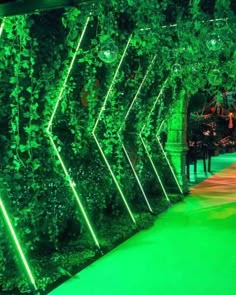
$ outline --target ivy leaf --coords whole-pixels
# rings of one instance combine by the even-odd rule
[[[29,87],[25,90],[31,94],[32,92],[32,87]]]
[[[30,113],[28,112],[24,112],[23,115],[23,117],[27,119],[28,118],[30,117]]]
[[[32,165],[33,163],[33,170],[36,171],[40,166],[40,162],[38,160],[34,160],[36,161],[33,161]]]
[[[20,97],[19,99],[19,103],[22,105],[25,101],[25,98],[24,97]]]
[[[14,77],[11,77],[9,81],[11,84],[15,84],[17,82],[16,77],[12,76]]]
[[[199,21],[195,21],[194,26],[194,28],[198,31],[201,29],[202,25],[203,24]]]
[[[103,43],[109,39],[110,37],[110,35],[106,34],[102,34],[100,37],[100,42]]]
[[[61,21],[62,19],[62,23],[65,29],[67,26],[67,19],[64,17],[62,17]]]
[[[13,163],[14,165],[16,170],[18,170],[16,171],[20,170],[21,165],[19,161],[15,159],[14,158]]]
[[[5,49],[5,54],[6,56],[10,56],[11,54],[11,50],[10,46],[6,46]]]
[[[28,62],[27,61],[23,61],[22,66],[22,68],[27,69],[29,69],[30,68]]]
[[[22,152],[22,153],[26,151],[27,150],[27,146],[21,144],[19,147],[20,152]]]
[[[37,141],[32,141],[31,144],[31,148],[37,148],[41,145],[36,142]]]
[[[25,228],[25,232],[26,234],[30,234],[31,233],[31,229],[29,228]]]
[[[128,4],[129,6],[133,6],[135,4],[134,1],[135,0],[128,0]]]

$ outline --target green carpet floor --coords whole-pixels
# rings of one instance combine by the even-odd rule
[[[72,295],[76,294],[85,295],[177,295],[236,295],[236,154],[226,154],[212,159],[212,167],[213,175],[209,174],[202,175],[199,167],[198,173],[191,182],[197,181],[198,178],[208,178],[192,187],[190,195],[184,199],[184,201],[173,206],[166,212],[160,215],[157,219],[154,226],[148,230],[142,231],[88,267],[49,294],[54,295]]]

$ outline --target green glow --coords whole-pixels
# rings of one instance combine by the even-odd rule
[[[168,80],[168,78],[167,78],[164,83],[159,93],[156,98],[156,100],[155,100],[153,105],[147,117],[147,122],[148,120],[151,116],[155,109],[156,105],[160,98],[165,88],[166,84]],[[144,124],[141,130],[140,135],[143,132],[146,127],[147,124]]]
[[[166,120],[163,120],[160,125],[158,130],[157,131],[157,135],[161,134],[160,133],[160,129],[161,130],[163,125],[165,121]]]
[[[37,290],[37,286],[36,285],[35,280],[32,273],[28,263],[22,249],[11,222],[5,207],[3,203],[1,196],[0,199],[0,207],[7,225],[11,234],[16,247],[23,264],[28,275],[29,279],[33,286],[35,290]],[[0,37],[1,37],[3,30],[5,22],[6,17],[4,17],[0,27]]]
[[[90,223],[90,222],[84,209],[82,203],[78,194],[76,190],[75,189],[76,184],[73,181],[69,175],[69,174],[65,166],[58,150],[51,135],[49,135],[50,140],[58,158],[65,174],[71,188],[73,192],[77,202],[85,220],[90,232],[97,247],[100,248],[100,246],[95,234]]]
[[[131,40],[132,38],[132,34],[129,38],[127,43],[120,60],[114,75],[108,90],[106,95],[102,106],[99,113],[93,129],[92,132],[92,134],[95,134],[95,131],[102,115],[105,110],[106,105],[111,92],[115,83],[116,78],[118,74],[119,70],[125,56]]]
[[[165,196],[168,202],[170,202],[169,198],[167,194],[163,184],[157,171],[152,159],[150,154],[144,141],[142,137],[141,132],[139,135],[142,143],[148,156],[150,162],[152,166],[158,180]]]
[[[179,190],[182,195],[183,193],[183,192],[176,176],[172,166],[163,147],[163,145],[161,143],[158,135],[163,125],[164,121],[164,119],[161,124],[157,134],[156,133],[156,138],[159,145],[164,156],[169,167],[174,178]]]
[[[125,123],[125,122],[127,119],[134,104],[137,99],[139,94],[146,79],[154,63],[157,56],[158,55],[155,55],[152,60],[150,65],[149,66],[147,71],[138,89],[128,110],[121,125],[119,129],[119,133],[120,132]]]
[[[146,195],[142,185],[138,176],[133,165],[131,160],[125,147],[123,143],[122,146],[122,147],[125,154],[131,167],[138,184],[143,196],[148,207],[151,212],[153,212],[153,211]],[[121,140],[120,135],[118,135],[119,137],[120,142]]]
[[[134,223],[136,223],[135,219],[131,211],[124,195],[120,186],[112,169],[105,155],[97,138],[94,134],[93,134],[95,141],[107,166],[112,177],[121,196],[124,203],[131,218]]]
[[[58,98],[55,105],[50,119],[46,130],[47,133],[51,142],[53,148],[61,165],[64,172],[74,195],[83,216],[90,232],[95,243],[100,250],[100,246],[92,227],[90,222],[85,211],[79,196],[75,188],[75,184],[69,175],[69,174],[60,155],[60,154],[53,139],[52,133],[50,131],[56,113],[59,105],[60,101],[61,100],[70,75],[72,69],[75,61],[76,55],[79,49],[86,30],[90,18],[88,17],[80,37],[75,51],[68,69],[68,71],[62,86],[59,93]]]
[[[106,95],[102,106],[99,113],[93,129],[92,134],[101,154],[105,162],[114,182],[126,207],[129,214],[133,222],[136,223],[135,219],[132,213],[124,195],[120,186],[112,169],[106,157],[95,133],[96,130],[102,115],[105,110],[106,105],[110,94],[112,90],[121,65],[123,61],[130,43],[132,36],[133,35],[131,35],[128,40],[125,48],[122,55],[114,75]]]
[[[67,74],[65,78],[62,86],[59,93],[58,98],[56,103],[47,128],[47,133],[50,133],[50,129],[52,125],[53,120],[59,105],[60,101],[61,100],[70,75],[72,69],[79,49],[85,33],[90,19],[90,17],[88,17],[80,37],[75,51],[70,64],[68,70]]]
[[[191,196],[176,205],[170,210],[166,210],[156,221],[150,230],[145,230],[133,236],[126,242],[122,244],[103,259],[99,259],[92,266],[83,270],[70,280],[47,294],[50,295],[154,295],[235,295],[235,273],[236,257],[235,253],[236,237],[236,217],[235,194],[236,175],[235,154],[227,153],[215,157],[214,166],[215,175],[211,177],[192,188]],[[202,170],[198,169],[201,181],[208,176]],[[203,163],[198,163],[201,169]],[[223,171],[226,167],[230,167]]]
[[[152,166],[156,176],[159,182],[163,192],[167,201],[170,202],[169,198],[162,182],[155,166],[151,156],[149,152],[142,136],[142,134],[145,129],[147,124],[144,124],[139,134],[140,138],[146,152],[150,162]],[[163,92],[165,87],[168,80],[168,78],[167,78],[164,83],[159,93],[156,98],[152,107],[147,117],[147,122],[148,120],[152,114],[154,110],[159,99]]]
[[[22,261],[29,278],[35,290],[37,290],[36,283],[35,285],[35,280],[31,271],[28,263],[22,250],[21,246],[17,237],[14,229],[11,222],[1,198],[0,196],[0,207],[7,225],[11,234],[15,244],[18,252]]]
[[[136,93],[130,105],[119,129],[118,134],[119,139],[122,145],[123,150],[131,167],[134,174],[136,180],[138,184],[146,203],[150,211],[153,212],[145,192],[143,188],[140,180],[137,174],[130,158],[124,144],[121,139],[120,134],[121,131],[130,113],[137,98],[148,75],[154,63],[157,56],[158,55],[155,55],[152,60],[145,75],[142,80]]]
[[[222,20],[226,21],[229,19],[227,18],[219,18],[215,19],[211,19],[206,21],[202,21],[202,23],[209,22],[213,22],[222,21]],[[171,24],[169,25],[165,25],[161,26],[162,28],[166,28],[177,27],[179,26],[176,24]],[[143,28],[139,30],[141,31],[149,31],[153,29],[150,27],[146,28]]]

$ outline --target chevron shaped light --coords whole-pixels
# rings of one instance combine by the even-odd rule
[[[149,160],[154,171],[158,181],[161,187],[165,197],[168,202],[170,202],[169,198],[166,191],[163,183],[161,179],[153,161],[150,153],[143,137],[143,132],[144,132],[146,128],[148,123],[145,123],[144,124],[139,134],[139,136],[143,145]],[[149,122],[148,121],[150,118],[155,109],[156,105],[160,98],[165,88],[168,78],[167,78],[163,84],[159,93],[156,98],[150,111],[147,117],[145,122]]]
[[[76,49],[72,57],[66,76],[64,80],[57,99],[53,109],[51,117],[48,123],[48,125],[46,129],[46,132],[50,140],[51,144],[60,163],[63,171],[69,183],[70,187],[77,202],[80,210],[85,221],[87,225],[89,231],[93,239],[96,246],[100,249],[100,246],[97,238],[91,224],[86,212],[81,201],[81,197],[80,196],[75,188],[76,185],[70,176],[66,167],[63,161],[57,146],[53,138],[52,127],[55,116],[59,106],[61,100],[62,100],[65,89],[72,69],[75,62],[76,57],[87,28],[90,18],[91,17],[88,17],[78,41]]]
[[[176,176],[173,168],[168,157],[160,140],[159,133],[160,135],[161,130],[165,120],[163,120],[159,127],[159,128],[156,135],[157,142],[159,145],[161,150],[168,165],[173,176],[177,186],[181,194],[183,194],[183,192],[180,185],[178,180]]]
[[[28,262],[22,249],[21,245],[17,236],[14,228],[12,224],[8,213],[5,207],[2,199],[0,195],[0,208],[6,224],[12,237],[12,241],[13,240],[15,245],[21,261],[25,269],[29,279],[35,290],[37,290],[37,286],[36,285],[35,280]],[[0,37],[1,37],[3,30],[6,18],[7,17],[4,17],[0,27]]]
[[[147,196],[142,185],[139,177],[132,162],[124,143],[123,142],[121,138],[121,133],[124,128],[126,122],[132,109],[145,82],[156,59],[157,55],[155,55],[152,60],[141,82],[133,99],[125,115],[121,125],[118,131],[118,137],[122,145],[122,148],[131,167],[133,173],[140,189],[144,199],[150,211],[153,212]]]
[[[132,212],[126,199],[118,181],[107,158],[104,152],[100,142],[96,134],[96,130],[99,124],[101,118],[104,112],[111,92],[116,82],[116,79],[125,56],[131,40],[132,39],[132,35],[131,34],[127,42],[124,50],[111,82],[103,102],[102,106],[100,110],[96,121],[92,131],[92,135],[96,143],[104,161],[108,169],[117,189],[126,208],[133,222],[136,224],[136,222]]]
[[[37,286],[36,285],[35,280],[28,262],[24,253],[22,249],[22,247],[17,236],[14,228],[10,219],[9,214],[8,214],[1,197],[0,198],[0,208],[4,218],[6,224],[8,228],[15,245],[20,258],[23,265],[25,269],[29,279],[35,290],[37,290]]]

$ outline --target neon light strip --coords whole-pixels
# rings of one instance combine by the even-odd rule
[[[122,55],[114,75],[105,98],[102,106],[99,113],[93,129],[92,134],[101,154],[105,162],[114,182],[126,207],[127,210],[133,222],[136,223],[135,219],[132,213],[124,195],[120,186],[112,169],[105,155],[97,137],[95,133],[96,130],[102,115],[105,110],[106,105],[110,94],[112,90],[121,65],[123,61],[130,43],[132,36],[133,35],[131,35],[128,40],[125,48]]]
[[[152,166],[158,180],[162,189],[164,194],[167,201],[170,202],[169,198],[167,194],[163,184],[158,173],[156,168],[154,164],[150,154],[144,141],[141,134],[139,134],[141,141],[143,145],[148,156],[150,162]]]
[[[67,74],[65,78],[62,86],[59,93],[58,98],[56,103],[48,125],[47,130],[46,128],[47,133],[50,133],[50,129],[52,125],[53,120],[59,105],[60,101],[61,100],[66,86],[72,69],[79,49],[83,38],[87,28],[90,18],[91,17],[88,17],[80,37],[75,51],[70,64],[68,70]]]
[[[76,55],[80,47],[81,43],[86,31],[89,21],[90,18],[88,17],[80,37],[75,51],[68,69],[68,71],[64,81],[61,89],[60,90],[58,98],[55,105],[50,119],[46,130],[47,133],[51,142],[53,148],[61,165],[64,172],[74,195],[83,216],[90,232],[95,243],[100,250],[100,246],[92,227],[90,222],[85,211],[79,196],[75,188],[75,184],[72,180],[65,166],[57,147],[53,139],[53,135],[50,131],[50,130],[52,126],[55,115],[59,106],[60,100],[61,100],[70,75],[72,69],[75,61]]]
[[[127,209],[128,212],[133,222],[136,223],[135,219],[131,211],[123,193],[121,188],[111,167],[105,155],[97,138],[94,134],[94,139],[104,160],[112,177],[113,181],[114,181],[117,188]]]
[[[58,158],[68,181],[71,188],[73,192],[77,202],[85,220],[90,232],[97,247],[100,249],[100,246],[95,234],[90,223],[90,222],[84,209],[82,203],[78,194],[76,190],[75,189],[75,184],[69,175],[69,174],[65,166],[58,150],[52,137],[53,136],[49,136],[50,140]]]
[[[137,99],[140,92],[147,77],[154,63],[157,56],[158,55],[155,55],[152,60],[150,65],[149,66],[147,71],[138,89],[128,110],[121,125],[119,129],[119,133],[120,132],[124,125],[130,113],[131,109],[132,109],[134,104]]]
[[[132,35],[131,35],[128,40],[125,48],[122,55],[116,70],[110,85],[108,91],[106,95],[102,106],[99,113],[98,117],[96,121],[93,129],[92,132],[94,134],[96,130],[98,124],[102,115],[105,110],[106,105],[110,94],[112,90],[115,83],[115,81],[117,77],[119,70],[125,56],[131,40],[132,39]]]
[[[172,167],[165,151],[162,144],[161,143],[159,138],[157,134],[156,133],[156,138],[159,145],[164,156],[169,167],[174,178],[179,190],[182,195],[183,193],[183,192],[178,181],[178,180]]]
[[[27,273],[30,280],[35,290],[37,290],[37,286],[36,285],[35,280],[32,273],[28,263],[23,252],[20,244],[13,227],[11,222],[4,205],[0,196],[0,207],[4,217],[7,225],[11,234],[17,249],[20,257]],[[5,21],[6,17],[4,17],[0,27],[0,37],[1,37],[5,23]]]
[[[125,147],[123,143],[122,146],[122,147],[125,154],[131,167],[137,182],[144,198],[147,205],[151,213],[152,212],[153,214],[153,211],[146,195],[144,191],[143,187],[137,174],[131,160]],[[120,136],[121,135],[118,135],[119,137],[120,142],[122,142]]]
[[[157,135],[159,135],[160,131],[161,130],[163,125],[165,121],[166,120],[163,120],[159,127],[159,129],[157,131]]]
[[[147,122],[148,120],[152,114],[155,108],[157,103],[161,96],[163,92],[165,87],[168,80],[168,78],[167,78],[164,83],[158,95],[159,96],[157,96],[152,108],[151,109],[147,117]],[[147,124],[144,124],[142,129],[141,130],[140,134],[141,133],[142,133],[146,127]]]
[[[224,21],[228,21],[229,18],[220,18],[216,19],[211,19],[207,21],[201,21],[202,23],[209,22],[213,22]],[[177,27],[179,25],[175,24],[170,24],[172,25],[168,25],[160,26],[163,28],[173,27]],[[144,31],[151,30],[153,29],[149,27],[150,28],[144,28],[140,29],[140,31]]]
[[[120,141],[122,145],[123,150],[131,167],[134,174],[136,180],[138,184],[146,203],[150,211],[153,212],[145,192],[143,188],[140,180],[136,172],[128,153],[126,149],[124,144],[121,139],[120,133],[125,123],[138,96],[147,77],[150,71],[150,70],[154,63],[157,56],[158,55],[155,55],[152,60],[144,77],[140,84],[138,89],[133,99],[121,125],[118,132],[118,136]]]
[[[11,234],[17,249],[24,266],[30,280],[35,290],[37,290],[37,286],[36,285],[35,280],[32,273],[25,256],[23,252],[20,244],[13,227],[11,222],[4,205],[0,196],[0,207],[7,225]]]
[[[0,37],[1,37],[5,23],[5,21],[6,17],[4,17],[0,27]]]
[[[164,194],[167,201],[170,202],[169,198],[162,182],[156,168],[149,152],[142,136],[142,134],[144,130],[145,129],[147,124],[144,124],[141,130],[139,135],[142,143],[148,156],[150,162],[152,166],[158,180],[162,189]],[[147,117],[147,122],[153,112],[159,99],[162,94],[168,80],[168,78],[167,78],[164,83],[153,105],[153,106],[150,111],[148,116]]]

